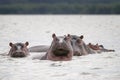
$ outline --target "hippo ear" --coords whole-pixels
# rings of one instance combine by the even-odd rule
[[[85,37],[82,35],[81,34],[80,39],[83,39]]]
[[[56,36],[55,32],[54,34],[53,32],[52,37],[55,38]]]
[[[26,42],[25,45],[28,46],[29,44],[29,42]]]
[[[71,39],[71,35],[69,33],[67,36],[68,39]]]
[[[12,41],[11,43],[10,41],[9,46],[11,46],[12,48],[13,45]]]
[[[90,42],[88,45],[92,45]]]
[[[69,34],[66,36],[71,37],[71,35]]]
[[[96,45],[98,46],[98,42]]]

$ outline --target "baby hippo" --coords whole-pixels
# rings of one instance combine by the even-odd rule
[[[11,48],[8,54],[9,56],[14,57],[25,57],[30,54],[29,53],[27,46],[30,44],[28,42],[24,43],[16,43],[14,44],[10,42],[9,45]]]

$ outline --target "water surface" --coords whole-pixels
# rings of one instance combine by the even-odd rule
[[[32,60],[32,56],[42,53],[31,53],[31,56],[24,58],[11,58],[7,56],[4,56],[0,55],[0,80],[41,80],[39,79],[46,80],[91,80],[119,80],[120,78],[120,35],[120,16],[118,15],[0,15],[0,54],[8,53],[9,49],[10,49],[9,45],[9,41],[14,43],[19,42],[24,42],[29,41],[29,47],[37,45],[45,44],[46,45],[50,45],[52,38],[51,36],[53,32],[54,33],[59,36],[67,34],[82,35],[84,35],[84,41],[87,43],[91,42],[95,44],[97,43],[102,44],[107,48],[110,49],[114,49],[117,51],[116,52],[97,54],[90,55],[78,57],[73,57],[73,61],[62,62],[44,61],[36,60]]]

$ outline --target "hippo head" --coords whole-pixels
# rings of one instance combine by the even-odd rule
[[[9,45],[11,48],[8,55],[10,55],[12,57],[26,57],[29,53],[27,47],[29,44],[28,42],[24,43],[18,43],[12,44],[14,43],[10,42]]]
[[[91,43],[88,44],[88,45],[91,49],[96,50],[101,50],[99,49],[104,47],[101,45],[100,46],[97,44],[95,45]]]
[[[52,36],[53,40],[51,46],[50,45],[50,50],[49,54],[52,54],[50,56],[54,56],[54,58],[52,57],[51,60],[55,60],[53,59],[60,60],[64,60],[64,59],[68,60],[71,59],[71,58],[73,54],[73,52],[72,48],[70,35],[57,37],[54,33]],[[69,59],[67,59],[67,58],[68,58]]]
[[[77,40],[76,38],[76,45],[79,47],[80,55],[85,55],[95,53],[95,52],[88,47],[83,40],[83,39],[84,38],[82,34]]]
[[[79,45],[83,45],[84,42],[83,39],[84,38],[82,34],[80,37],[76,39],[76,41]]]
[[[84,43],[82,39],[83,39],[83,35],[79,36],[81,37],[77,36],[72,36],[71,39],[72,37],[71,41],[74,53],[74,55],[78,56],[82,55],[81,51],[82,52],[81,46],[82,48],[83,43]]]

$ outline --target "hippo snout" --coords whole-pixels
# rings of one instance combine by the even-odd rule
[[[14,43],[10,42],[9,45],[11,48],[8,54],[8,55],[12,57],[17,57],[15,58],[20,57],[25,57],[30,54],[29,53],[27,46],[30,44],[28,42],[24,43],[18,43],[12,44]]]
[[[55,50],[54,49],[53,54],[56,56],[67,56],[69,54],[69,50],[65,50],[65,49],[60,48]]]
[[[77,56],[81,56],[80,52],[78,51],[74,51],[74,55]]]
[[[25,57],[26,56],[24,52],[16,52],[11,55],[13,57]]]

